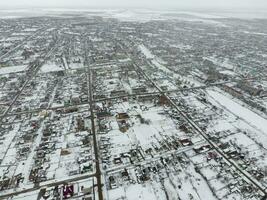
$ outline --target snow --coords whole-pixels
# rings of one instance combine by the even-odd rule
[[[0,14],[0,18],[6,18],[4,19],[13,18],[18,18],[28,16],[34,16],[49,15],[58,16],[62,17],[62,14],[69,13],[84,12],[87,17],[93,16],[112,17],[122,21],[137,21],[144,22],[152,20],[163,20],[170,19],[191,20],[197,21],[198,20],[207,23],[219,24],[224,25],[219,21],[213,19],[230,18],[239,18],[246,19],[267,18],[267,12],[264,10],[257,10],[256,12],[252,10],[236,10],[209,12],[185,11],[156,10],[142,9],[80,9],[72,8],[74,9],[58,8],[41,8],[39,9],[17,9],[1,10]],[[173,16],[165,16],[165,14],[173,14]],[[187,17],[183,17],[183,15],[188,15]]]
[[[263,118],[254,112],[243,106],[237,103],[228,97],[220,93],[220,92],[209,89],[208,91],[207,89],[207,93],[220,104],[225,107],[233,113],[243,119],[251,125],[255,126],[256,127],[267,135],[267,120]]]
[[[20,66],[4,67],[0,68],[0,74],[4,74],[15,73],[25,71],[27,69],[27,65],[20,65]]]
[[[72,69],[79,69],[84,68],[84,65],[81,63],[70,63],[69,68]]]
[[[186,14],[197,17],[204,18],[211,18],[215,19],[216,17],[216,19],[225,18],[225,17],[215,14],[210,14],[198,12],[178,12],[176,13],[182,14]]]
[[[228,70],[232,70],[236,67],[233,65],[228,61],[227,60],[221,61],[219,59],[211,57],[204,57],[202,58],[210,61],[217,65],[218,65],[223,68],[230,69]]]
[[[44,64],[41,68],[41,72],[47,73],[50,72],[63,71],[64,69],[64,68],[56,64],[52,63],[46,63],[48,64]]]
[[[140,11],[134,10],[136,11],[130,10],[126,10],[122,11],[117,11],[109,13],[110,17],[116,18],[117,19],[121,21],[134,21],[145,22],[153,20],[158,20],[162,19],[161,15],[160,15],[157,13],[151,13],[145,12],[138,10]]]
[[[197,86],[200,86],[201,84],[201,83],[192,78],[188,77],[186,77],[182,76],[177,73],[173,73],[170,69],[163,65],[164,64],[161,59],[152,54],[150,50],[145,46],[142,44],[138,46],[138,47],[147,59],[152,59],[151,63],[155,66],[154,67],[160,70],[161,70],[167,74],[171,75],[172,76],[177,79],[185,79],[191,83],[193,83]]]
[[[243,31],[243,33],[247,34],[258,35],[263,36],[267,36],[267,34],[265,33],[257,32]]]
[[[236,75],[236,73],[230,70],[222,70],[224,71],[220,71],[220,73],[232,76]]]
[[[141,52],[147,57],[145,58],[152,59],[156,57],[149,51],[151,50],[149,50],[142,44],[143,45],[139,45],[139,49],[141,50]]]
[[[17,196],[13,196],[15,197],[12,199],[17,200],[22,200],[37,199],[38,197],[38,191],[32,191],[34,192],[29,192],[25,194],[26,193],[21,194]]]
[[[0,19],[9,19],[19,18],[23,17],[18,15],[14,15],[12,16],[0,16]]]
[[[123,188],[123,187],[118,188],[109,191],[109,198],[107,199],[114,200],[119,199],[119,197],[127,197],[127,200],[148,200],[146,199],[153,200],[160,199],[164,200],[165,199],[163,194],[164,194],[159,185],[155,183],[152,184],[154,185],[146,184],[142,185],[138,184],[127,186]],[[156,187],[156,191],[158,191],[158,194],[156,193],[155,195],[154,187]],[[158,197],[158,195],[160,195],[162,196]]]
[[[182,12],[176,11],[172,12],[168,11],[156,11],[140,9],[137,9],[133,10],[119,10],[105,11],[99,15],[107,16],[118,19],[118,20],[123,21],[132,21],[145,22],[155,20],[165,20],[172,19],[186,21],[193,21],[206,23],[216,25],[223,26],[225,27],[226,25],[219,21],[213,20],[216,19],[224,18],[226,17],[217,15],[213,14],[209,14],[196,12]],[[174,14],[172,15],[164,15],[166,14]],[[184,16],[184,15],[189,15],[185,17]]]
[[[183,17],[179,17],[178,20],[193,22],[198,22],[205,23],[211,25],[222,27],[229,27],[223,23],[222,22],[210,19],[203,18],[199,18],[191,17],[193,18]]]

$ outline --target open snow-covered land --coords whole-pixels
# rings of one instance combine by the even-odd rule
[[[267,30],[267,21],[264,12],[253,16],[231,16],[229,12],[222,13],[205,13],[189,11],[172,11],[132,10],[117,9],[112,10],[38,9],[31,12],[24,10],[0,10],[0,199],[15,200],[43,199],[146,200],[260,200],[267,198],[267,66],[266,58]]]

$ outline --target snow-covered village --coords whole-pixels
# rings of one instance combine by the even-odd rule
[[[22,11],[0,11],[0,200],[60,200],[65,199],[90,200],[267,200],[267,22],[267,18],[230,17],[213,13],[143,10],[66,10],[62,9],[46,10],[39,9],[26,14]]]

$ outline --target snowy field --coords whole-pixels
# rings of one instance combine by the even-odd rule
[[[3,67],[0,67],[0,75],[12,73],[23,72],[27,69],[28,66],[24,65],[22,65],[20,66]]]

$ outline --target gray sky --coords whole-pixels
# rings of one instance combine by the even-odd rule
[[[80,8],[87,7],[102,7],[111,8],[120,7],[153,8],[249,8],[247,9],[254,8],[267,8],[267,0],[0,0],[0,8],[11,7],[72,7],[77,7],[75,8],[82,7]]]

